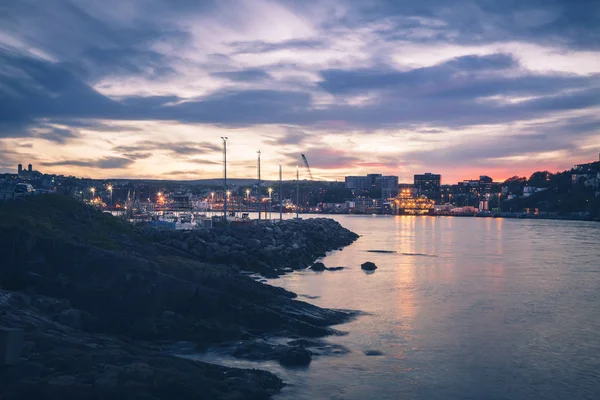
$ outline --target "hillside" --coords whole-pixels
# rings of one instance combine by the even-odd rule
[[[224,341],[263,339],[272,335],[291,337],[316,337],[333,333],[328,325],[344,322],[353,313],[322,309],[293,299],[294,294],[258,282],[240,273],[240,267],[226,262],[233,246],[218,243],[253,243],[255,248],[236,252],[238,262],[245,253],[251,264],[274,272],[279,266],[258,262],[264,249],[261,229],[211,233],[206,238],[190,236],[183,241],[176,233],[144,231],[66,197],[48,195],[0,205],[0,253],[3,257],[0,273],[0,325],[25,329],[28,346],[25,351],[25,360],[0,374],[0,398],[64,398],[70,393],[80,393],[67,398],[88,398],[101,392],[107,398],[125,398],[125,382],[136,377],[136,392],[145,393],[152,398],[166,398],[177,392],[181,398],[265,398],[279,389],[281,383],[275,376],[259,371],[241,371],[188,361],[164,354],[142,343],[190,341],[200,348]],[[295,238],[302,250],[296,257],[304,264],[326,249],[320,242],[334,241],[336,246],[350,243],[356,237],[331,220],[294,222],[299,226],[284,227],[270,234],[271,252],[286,251],[292,244],[283,245],[292,229],[299,232]],[[211,244],[216,253],[202,253],[181,244],[181,243]],[[290,346],[272,357],[276,358],[308,351]],[[201,379],[208,392],[190,381]],[[156,380],[158,375],[172,376],[172,380]],[[225,379],[224,372],[244,379]],[[321,232],[316,236],[308,236],[313,231]],[[204,396],[214,388],[214,393],[208,397]],[[237,392],[239,397],[226,397]]]

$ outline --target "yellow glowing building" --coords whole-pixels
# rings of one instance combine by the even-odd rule
[[[406,188],[401,190],[398,196],[394,198],[391,204],[394,209],[394,213],[397,215],[429,215],[433,214],[434,210],[435,201],[424,196],[418,197],[413,197],[411,190]]]

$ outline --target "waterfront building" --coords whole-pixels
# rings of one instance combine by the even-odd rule
[[[375,188],[376,182],[375,183],[376,178],[381,176],[381,174],[372,174],[364,176],[345,176],[345,187],[354,191],[360,192],[363,191],[367,191],[373,188]]]
[[[583,186],[593,188],[598,188],[599,186],[598,176],[600,175],[600,161],[592,162],[593,163],[579,164],[574,166],[572,176],[572,181],[573,185],[579,184],[583,184]]]
[[[523,195],[524,197],[528,197],[534,194],[535,193],[542,191],[547,190],[547,188],[539,188],[531,186],[525,186],[523,189]]]
[[[364,197],[360,197],[353,200],[354,206],[354,212],[361,214],[379,214],[383,212],[383,199],[373,199]]]
[[[187,193],[177,192],[177,193],[172,194],[173,203],[169,204],[169,208],[175,210],[192,210],[192,194],[188,192]]]
[[[395,215],[431,215],[434,213],[435,201],[424,196],[414,197],[410,189],[402,189],[396,198],[392,200],[391,206]]]
[[[481,175],[479,178],[479,182],[478,186],[480,189],[480,193],[490,193],[492,190],[493,183],[493,179],[490,177],[485,175]]]
[[[595,174],[599,172],[600,172],[600,152],[599,155],[599,160],[595,162],[588,163],[575,165],[573,169],[575,170],[575,173],[580,174]]]
[[[367,195],[373,191],[381,190],[381,196],[377,196],[384,199],[396,196],[398,192],[398,176],[384,176],[381,174],[369,174],[365,176],[345,176],[345,188],[352,190],[355,196]]]
[[[428,173],[422,174],[414,174],[414,187],[419,195],[426,195],[430,198],[435,200],[439,199],[440,195],[441,183],[441,174]]]
[[[388,199],[397,196],[398,192],[398,176],[382,176],[378,178],[377,183],[381,188],[382,192],[382,199]]]

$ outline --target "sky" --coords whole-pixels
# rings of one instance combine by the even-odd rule
[[[0,4],[0,172],[15,172],[17,163],[30,164],[40,172],[100,178],[206,179],[222,176],[221,137],[228,137],[228,177],[246,178],[256,176],[257,150],[261,151],[263,179],[276,179],[280,162],[286,179],[292,179],[305,153],[315,179],[342,180],[344,176],[377,173],[400,176],[400,182],[411,182],[414,173],[441,173],[443,184],[488,175],[499,181],[514,175],[526,176],[537,170],[563,171],[578,163],[598,160],[600,140],[600,1],[596,0],[345,0],[3,0]]]

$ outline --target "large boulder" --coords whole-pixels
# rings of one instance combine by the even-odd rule
[[[327,269],[325,265],[321,262],[316,262],[309,268],[312,269],[314,271],[324,271]]]
[[[287,367],[301,366],[305,366],[309,365],[312,359],[312,353],[308,350],[304,348],[298,347],[294,347],[284,353],[279,359],[280,364]]]
[[[368,261],[362,264],[361,265],[361,269],[367,271],[373,271],[377,269],[377,266],[372,262]]]

